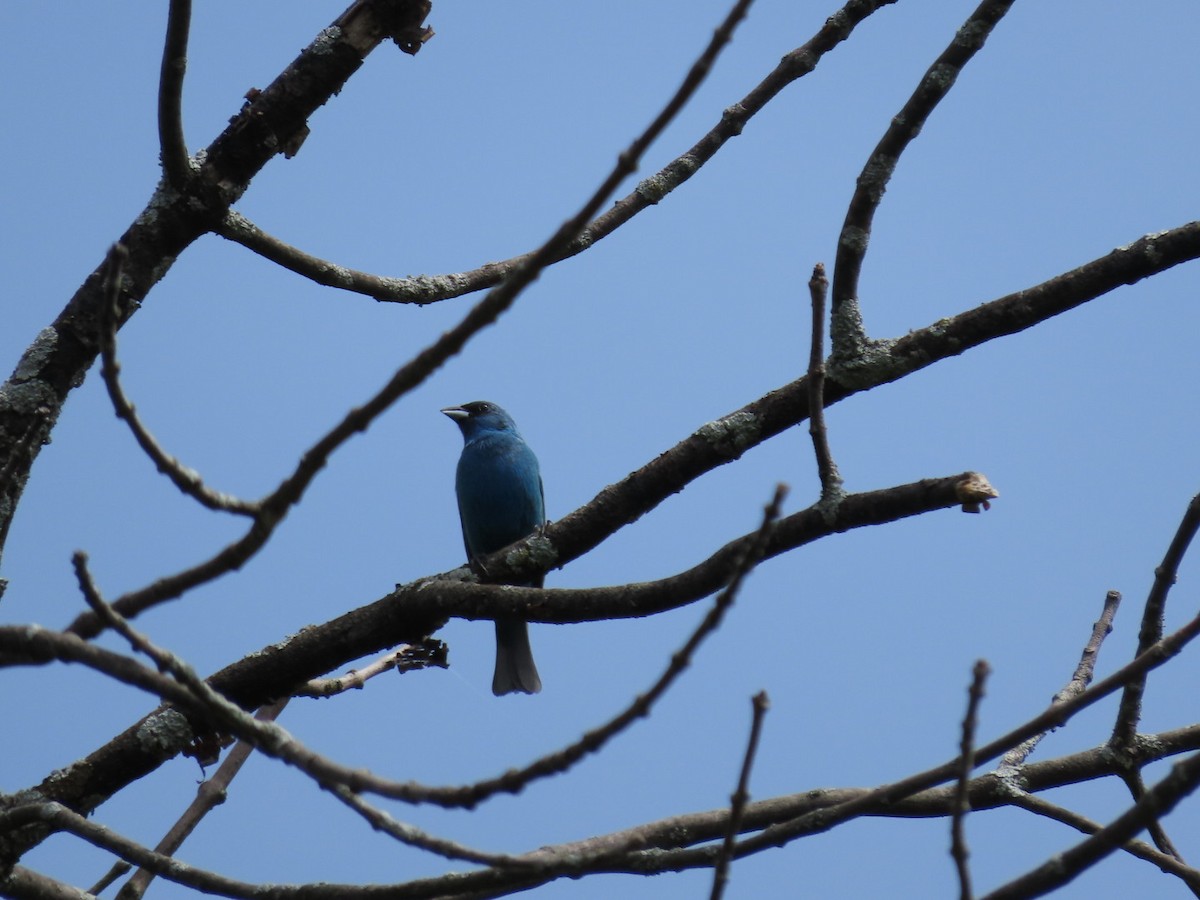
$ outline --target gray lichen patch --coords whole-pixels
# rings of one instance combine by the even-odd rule
[[[34,379],[21,382],[13,381],[0,387],[0,409],[27,416],[36,415],[47,415],[59,406],[57,395],[52,386],[41,380]]]
[[[705,424],[696,431],[696,435],[702,438],[721,454],[732,459],[738,457],[748,448],[757,443],[761,432],[761,424],[757,416],[747,411],[740,411]]]
[[[140,748],[147,753],[164,753],[173,754],[183,749],[193,739],[193,732],[186,718],[176,710],[168,709],[151,715],[139,725],[136,735]]]
[[[13,381],[23,382],[37,377],[45,365],[50,361],[58,341],[58,333],[53,327],[45,327],[38,335],[22,356],[13,375]]]
[[[341,39],[342,33],[341,27],[333,26],[329,26],[324,29],[318,34],[309,47],[309,51],[315,55],[327,55],[333,52],[334,45]]]

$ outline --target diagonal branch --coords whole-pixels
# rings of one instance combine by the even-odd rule
[[[1096,662],[1101,645],[1112,629],[1112,624],[1121,600],[1121,593],[1110,590],[1106,595],[1100,617],[1093,625],[1092,632],[1070,681],[1052,699],[1052,703],[1061,703],[1082,693],[1092,681]],[[998,765],[1001,770],[1022,765],[1047,733],[1041,732],[1027,739],[1004,755]]]
[[[1142,841],[1129,840],[1119,848],[1132,855],[1152,863],[1163,871],[1178,876],[1196,896],[1200,896],[1200,870],[1185,865],[1176,857],[1160,851]],[[1067,825],[1085,834],[1095,834],[1103,828],[1102,824],[1039,797],[1022,793],[1013,797],[1012,805]]]
[[[1147,647],[1157,642],[1162,636],[1167,594],[1176,581],[1178,569],[1191,542],[1200,528],[1200,493],[1192,498],[1160,565],[1155,570],[1155,579],[1144,606],[1136,655],[1143,653]],[[1141,713],[1141,703],[1145,688],[1145,678],[1133,680],[1125,687],[1110,743],[1118,754],[1133,743]]]
[[[1168,814],[1177,803],[1200,786],[1200,752],[1173,766],[1169,774],[1151,788],[1129,809],[1103,828],[1068,850],[1056,854],[1047,862],[986,895],[982,900],[1011,900],[1042,895],[1067,883],[1130,840],[1152,821]]]
[[[962,69],[983,46],[991,32],[1012,5],[1013,0],[984,0],[958,30],[950,44],[928,69],[912,95],[898,114],[891,119],[887,130],[871,154],[860,175],[841,230],[833,271],[832,308],[835,323],[848,321],[840,314],[847,301],[857,301],[859,276],[867,248],[874,216],[901,155],[921,131],[930,115],[953,86]],[[836,327],[833,333],[834,356],[854,356],[864,335],[841,333]]]

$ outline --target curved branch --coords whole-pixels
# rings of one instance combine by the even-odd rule
[[[857,300],[859,275],[869,240],[873,218],[901,155],[921,131],[932,112],[953,86],[960,71],[983,46],[991,32],[1012,5],[1013,0],[984,0],[959,30],[950,44],[932,64],[901,111],[891,119],[888,129],[869,157],[858,179],[839,237],[832,282],[832,309],[835,317],[845,302]],[[840,334],[834,331],[834,356],[845,354],[863,336]]]
[[[128,250],[118,242],[110,250],[106,262],[105,290],[106,298],[100,317],[101,375],[117,417],[126,422],[139,446],[154,463],[158,471],[164,474],[185,494],[209,509],[250,516],[258,515],[258,505],[212,489],[204,484],[199,474],[183,465],[178,459],[166,452],[144,425],[122,387],[119,376],[121,368],[116,351],[117,318],[119,307],[119,295],[121,279]]]
[[[559,250],[549,262],[555,263],[579,254],[685,183],[785,87],[814,70],[823,55],[847,39],[859,23],[881,8],[898,0],[848,0],[809,41],[785,55],[775,69],[741,100],[725,109],[719,122],[691,148],[651,176],[641,181],[634,190],[588,224],[577,238]],[[459,273],[398,278],[365,273],[318,258],[269,235],[238,213],[230,212],[213,228],[216,233],[318,284],[367,295],[377,300],[425,305],[492,287],[529,260],[528,253]]]
[[[191,172],[182,119],[182,93],[187,61],[187,51],[191,17],[191,0],[170,0],[167,28],[160,72],[158,100],[158,127],[161,161],[166,181],[174,189],[183,190]]]

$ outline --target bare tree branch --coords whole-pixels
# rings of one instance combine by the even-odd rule
[[[168,12],[168,21],[160,73],[158,101],[158,126],[161,162],[166,183],[176,190],[183,191],[191,172],[182,119],[182,93],[187,61],[187,50],[191,16],[191,0],[171,0]]]
[[[967,710],[963,720],[960,747],[960,766],[956,785],[954,807],[951,818],[951,855],[954,861],[959,880],[961,900],[971,900],[973,895],[968,861],[969,855],[965,834],[965,818],[970,808],[969,799],[969,788],[970,776],[975,766],[974,747],[979,705],[983,698],[985,685],[990,669],[985,660],[978,660],[974,666]]]
[[[1160,640],[1162,635],[1167,595],[1176,580],[1179,566],[1200,525],[1200,493],[1192,498],[1160,565],[1155,570],[1155,579],[1144,606],[1136,655],[1140,655],[1146,648]],[[1140,717],[1141,703],[1145,688],[1145,678],[1139,678],[1125,687],[1110,743],[1114,751],[1120,753],[1133,742]]]
[[[821,501],[824,506],[835,505],[842,496],[842,479],[831,453],[824,417],[824,387],[825,383],[824,344],[824,328],[828,282],[823,264],[819,263],[814,268],[809,283],[812,313],[812,332],[810,344],[810,357],[807,375],[809,392],[808,399],[810,435],[813,444],[821,487]]]
[[[769,706],[769,699],[765,691],[761,691],[752,698],[753,715],[750,733],[736,790],[732,794],[729,815],[729,824],[721,850],[714,868],[714,877],[710,900],[721,900],[728,881],[729,868],[736,837],[740,829],[745,807],[749,800],[749,778],[760,737],[763,722]]]
[[[1152,821],[1169,813],[1179,801],[1194,791],[1200,782],[1200,754],[1194,754],[1184,761],[1174,764],[1169,774],[1148,790],[1131,808],[1091,836],[1068,850],[1056,854],[1047,862],[986,895],[985,900],[1009,900],[1040,896],[1071,881],[1082,872],[1122,846]]]
[[[249,516],[259,515],[259,505],[213,490],[205,485],[198,473],[182,464],[179,460],[166,452],[140,420],[133,405],[128,399],[120,383],[120,365],[116,353],[116,335],[121,281],[128,252],[119,242],[110,249],[106,262],[105,288],[107,297],[100,318],[100,344],[102,377],[117,416],[127,424],[139,446],[155,464],[158,471],[167,476],[178,489],[209,509]]]
[[[5,896],[17,900],[95,900],[93,893],[83,891],[22,866],[16,866],[7,877],[0,876],[0,888]]]
[[[549,261],[554,263],[585,251],[686,182],[758,113],[787,86],[814,70],[822,57],[848,38],[857,26],[876,11],[898,0],[848,0],[809,41],[785,55],[777,66],[748,95],[725,109],[719,122],[692,147],[656,173],[640,182],[635,189],[590,223]],[[363,294],[378,300],[424,305],[493,287],[530,259],[530,252],[501,262],[490,262],[466,272],[398,278],[362,272],[313,256],[264,232],[239,213],[230,211],[214,230],[223,237],[240,244],[283,267],[323,285]]]
[[[1178,876],[1194,894],[1200,893],[1200,871],[1184,864],[1174,856],[1164,853],[1141,841],[1129,840],[1120,848],[1132,855],[1152,863],[1164,872]],[[1012,804],[1018,807],[1069,826],[1086,834],[1094,834],[1102,829],[1102,824],[1036,796],[1025,794],[1014,795]]]
[[[1079,695],[1086,689],[1093,679],[1095,665],[1101,645],[1112,629],[1112,623],[1121,600],[1121,593],[1110,590],[1106,595],[1100,617],[1093,625],[1093,630],[1071,679],[1052,699],[1052,703],[1061,703]],[[1000,768],[1013,767],[1023,764],[1036,746],[1045,736],[1047,732],[1041,732],[1024,741],[1004,755],[1000,762]]]
[[[310,680],[292,694],[297,697],[329,698],[353,689],[362,689],[368,680],[393,669],[402,674],[431,667],[448,668],[447,649],[443,642],[431,638],[414,644],[404,644],[369,664],[352,670],[344,676]]]
[[[983,46],[991,32],[1012,5],[1013,0],[984,0],[958,31],[950,44],[927,71],[912,95],[898,114],[892,118],[884,135],[871,154],[858,179],[839,238],[833,273],[832,303],[833,321],[832,336],[834,357],[852,358],[860,353],[867,340],[859,316],[845,314],[849,305],[857,307],[859,275],[868,244],[874,216],[901,155],[921,131],[932,112],[949,92],[963,68]]]

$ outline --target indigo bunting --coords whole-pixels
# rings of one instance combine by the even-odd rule
[[[464,437],[464,447],[456,469],[456,493],[465,548],[470,562],[501,549],[525,537],[545,523],[543,487],[537,458],[519,433],[512,418],[497,405],[482,400],[440,410],[456,422]],[[542,686],[531,651],[526,621],[506,616],[495,620],[497,650],[492,689],[495,695],[539,692]],[[541,588],[543,577],[523,584]]]

